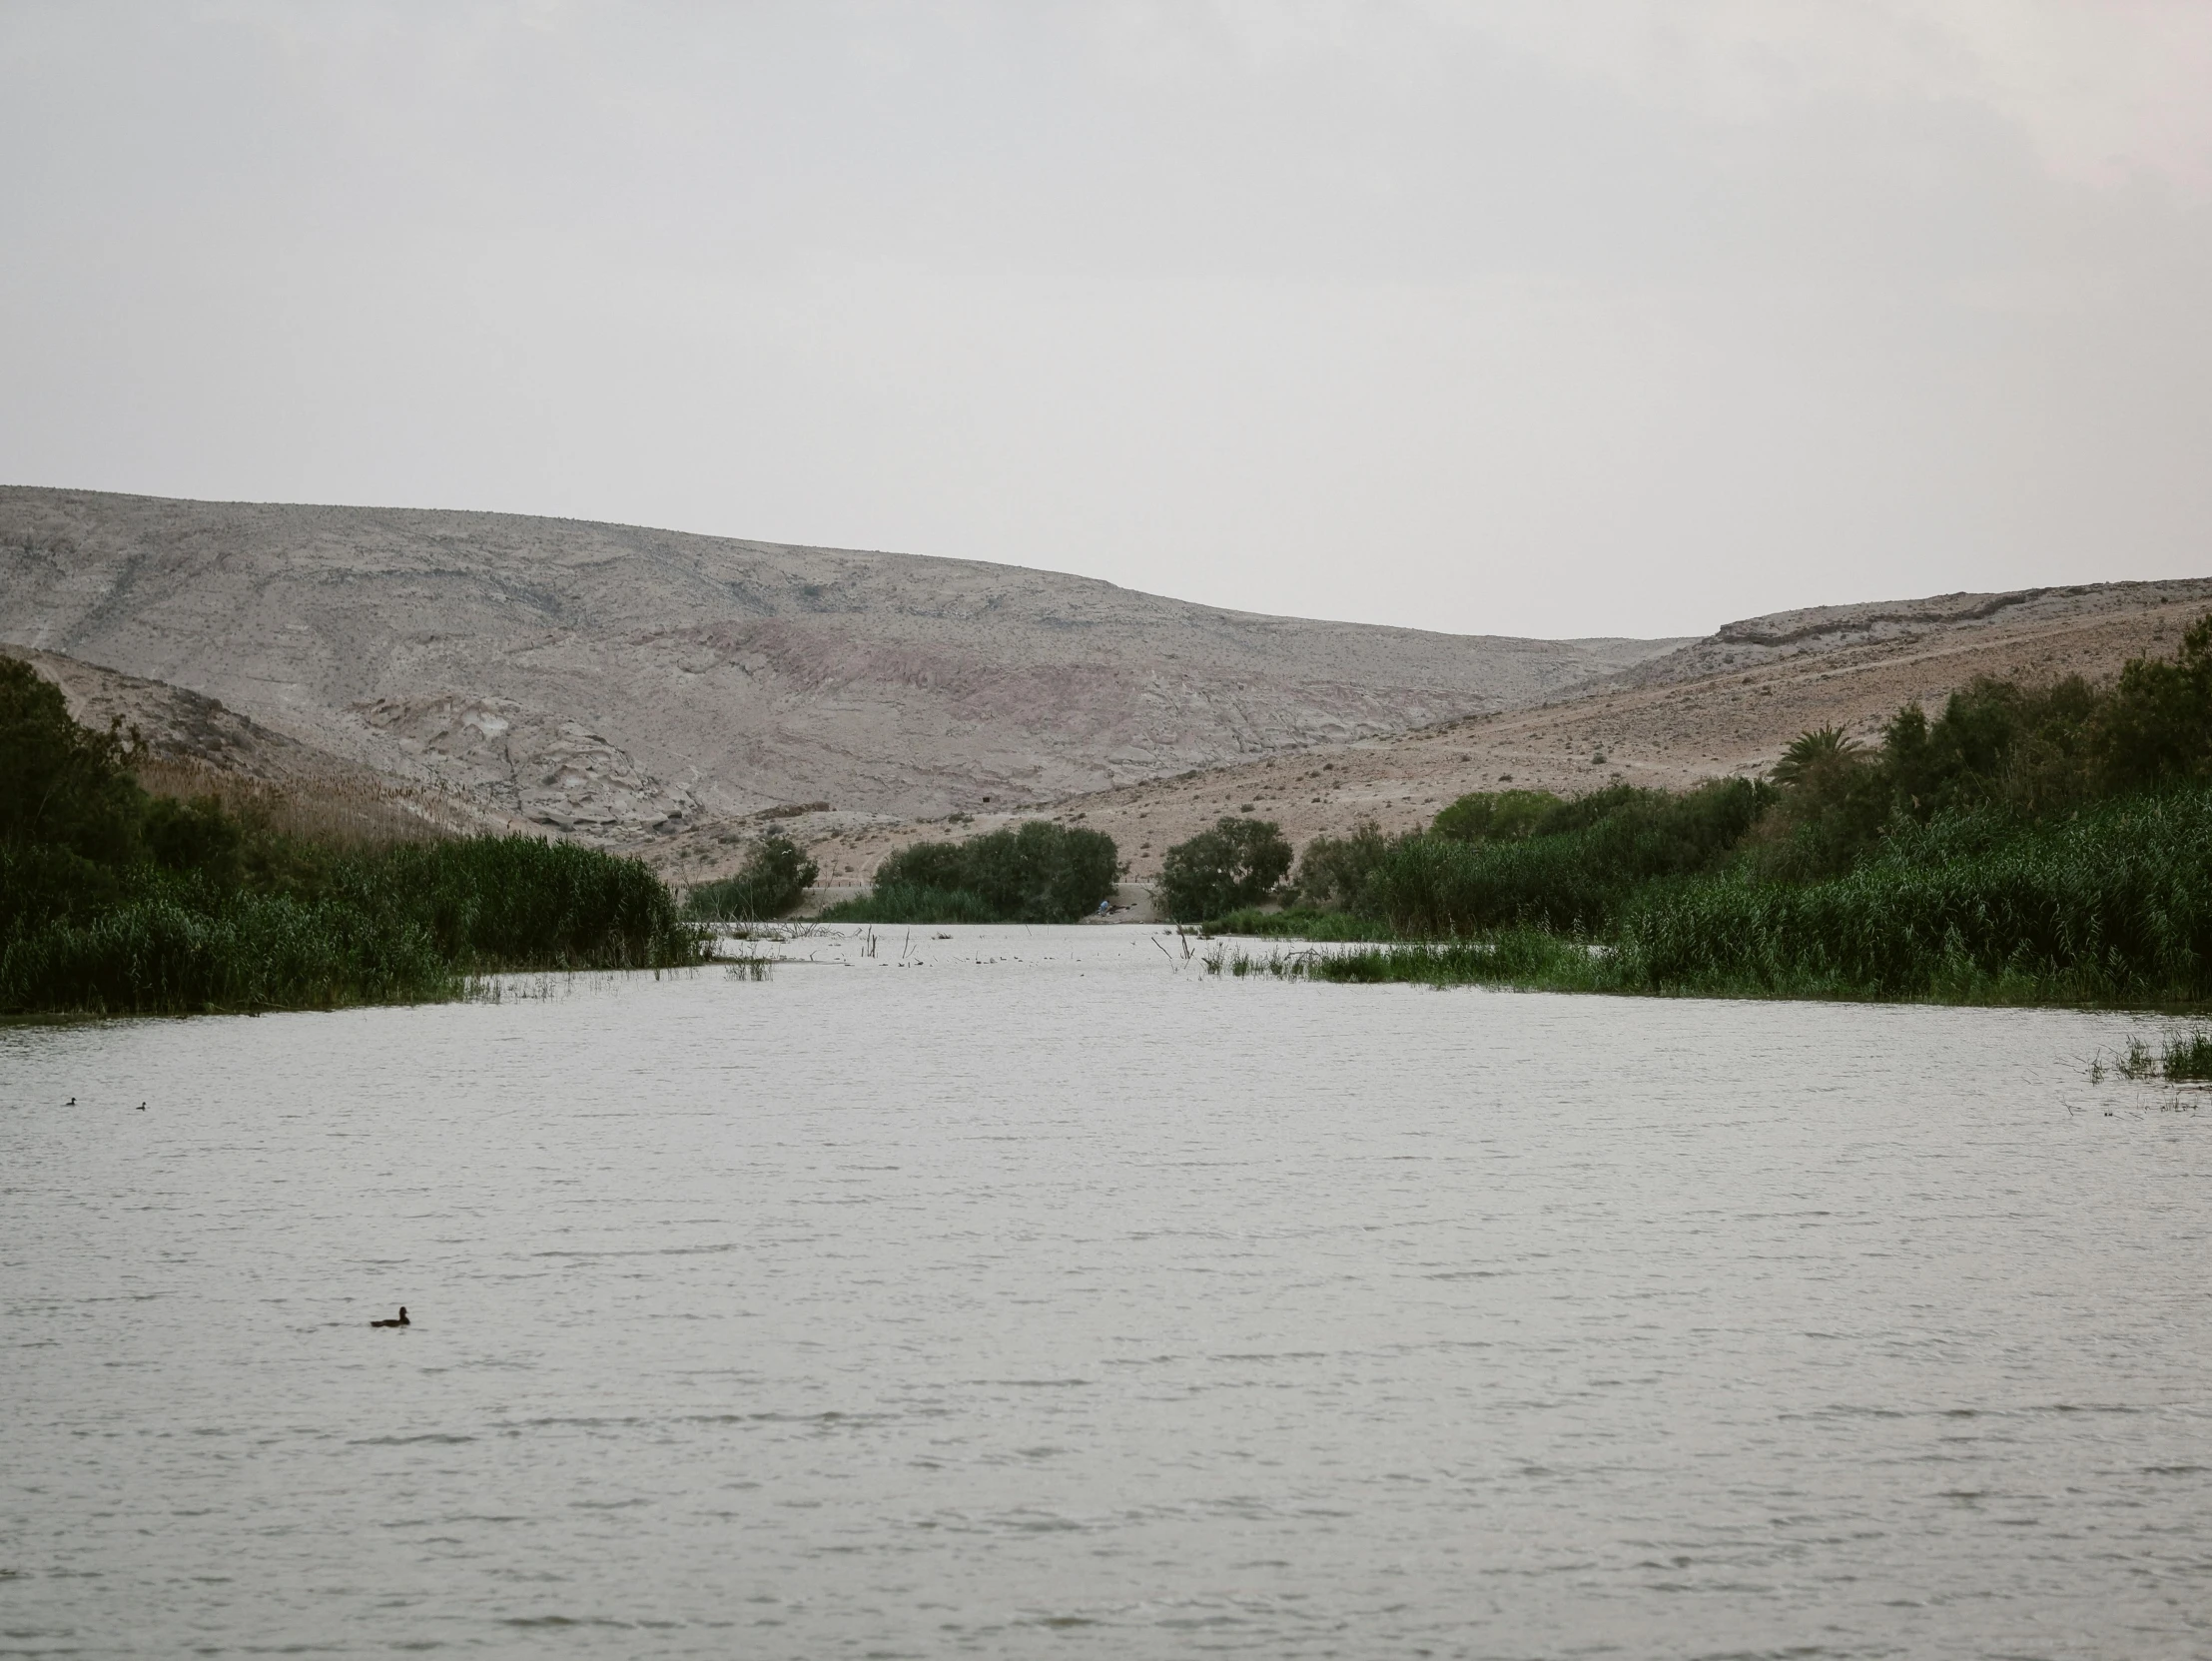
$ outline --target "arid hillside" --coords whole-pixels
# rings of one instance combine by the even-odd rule
[[[1402,732],[1460,716],[1533,704],[1674,649],[1684,642],[1473,637],[1227,612],[1044,571],[900,554],[798,547],[594,523],[483,513],[199,502],[39,488],[0,487],[0,638],[210,696],[263,726],[388,777],[457,793],[489,811],[569,834],[640,845],[737,816],[816,804],[839,816],[934,815],[1039,803],[1256,756]]]
[[[1929,705],[1980,674],[2036,679],[2077,673],[2095,679],[2115,673],[2130,656],[2172,650],[2183,627],[2212,607],[2212,580],[2115,584],[1827,608],[1732,623],[1703,640],[1633,668],[1599,691],[1551,704],[1457,721],[1386,739],[1333,745],[1056,803],[1052,817],[1105,831],[1115,839],[1135,881],[1153,878],[1164,850],[1225,814],[1245,812],[1276,820],[1297,846],[1318,834],[1342,834],[1367,817],[1392,832],[1413,828],[1461,793],[1520,786],[1573,794],[1618,781],[1678,788],[1706,778],[1763,772],[1797,733],[1835,723],[1869,738],[1900,705],[1915,698]],[[968,835],[1009,821],[979,816],[970,824],[822,825],[814,843],[826,882],[861,883],[888,852],[914,839]],[[669,853],[684,875],[718,869],[727,852],[681,843]]]

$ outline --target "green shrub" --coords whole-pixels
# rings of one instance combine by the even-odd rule
[[[2212,614],[2205,615],[2186,632],[2175,660],[2140,658],[2128,662],[2109,696],[2101,701],[2094,714],[2096,762],[2103,786],[2111,790],[2143,789],[2177,779],[2204,778],[2212,768]]]
[[[741,871],[733,877],[697,885],[686,898],[685,911],[691,917],[735,921],[765,921],[784,916],[797,906],[819,875],[818,864],[787,836],[772,833],[753,846]]]
[[[1530,926],[1581,935],[1604,931],[1630,896],[1648,882],[1711,871],[1725,863],[1773,797],[1772,789],[1743,780],[1723,780],[1677,795],[1623,785],[1547,807],[1529,834],[1516,840],[1470,842],[1427,834],[1406,837],[1381,849],[1363,880],[1357,905],[1401,936],[1432,939]]]
[[[1349,911],[1366,911],[1367,883],[1394,843],[1372,819],[1360,821],[1347,838],[1318,836],[1309,841],[1300,856],[1294,886],[1296,900],[1308,906],[1333,906]]]
[[[225,812],[220,802],[210,796],[188,804],[168,798],[151,798],[146,805],[142,821],[142,838],[155,863],[174,872],[197,872],[221,887],[235,886],[245,878],[248,828]]]
[[[1118,853],[1112,840],[1102,832],[1033,821],[959,843],[929,842],[913,844],[886,859],[878,869],[870,896],[825,911],[826,920],[882,922],[994,922],[1067,923],[1095,911],[1114,891]]]
[[[1513,790],[1494,793],[1473,793],[1461,796],[1439,812],[1431,823],[1432,833],[1447,840],[1467,842],[1512,841],[1528,837],[1551,811],[1564,805],[1562,798],[1550,792],[1538,790]]]
[[[1168,849],[1164,855],[1158,889],[1169,919],[1179,922],[1199,922],[1263,902],[1291,867],[1292,850],[1274,822],[1223,816],[1214,827]]]
[[[93,861],[70,848],[45,844],[14,844],[0,840],[0,940],[28,928],[112,904],[121,896],[122,884],[117,868]]]

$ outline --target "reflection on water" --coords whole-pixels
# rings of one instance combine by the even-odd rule
[[[722,972],[516,987],[497,1005],[0,1031],[0,1654],[434,1651],[521,1655],[2180,1656],[2212,1652],[2212,1306],[2202,1274],[2211,1127],[2168,1090],[2087,1083],[2087,1057],[2130,1023],[2069,1014],[1610,1000],[1213,980],[1136,929],[893,931],[794,942],[764,982]],[[370,1330],[403,1301],[411,1329]]]

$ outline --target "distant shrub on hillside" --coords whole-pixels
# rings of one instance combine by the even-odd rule
[[[1115,843],[1102,832],[1035,821],[961,842],[916,843],[889,857],[878,869],[871,895],[830,908],[824,915],[830,921],[1069,923],[1096,910],[1114,890],[1118,861]]]
[[[694,886],[687,897],[684,911],[693,918],[732,921],[765,921],[784,916],[797,906],[819,875],[818,865],[789,837],[772,833],[754,845],[738,875]]]
[[[1481,792],[1460,796],[1436,815],[1431,825],[1432,833],[1450,840],[1466,842],[1511,841],[1527,838],[1550,811],[1564,805],[1561,797],[1542,790],[1513,790],[1493,793]]]

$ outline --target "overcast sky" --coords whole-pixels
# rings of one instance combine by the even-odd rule
[[[309,4],[0,0],[0,479],[196,496],[481,507],[1041,565],[1226,606],[1464,631],[1675,634],[1787,605],[2212,569],[2212,4],[2116,0],[1163,0],[1159,3]]]

